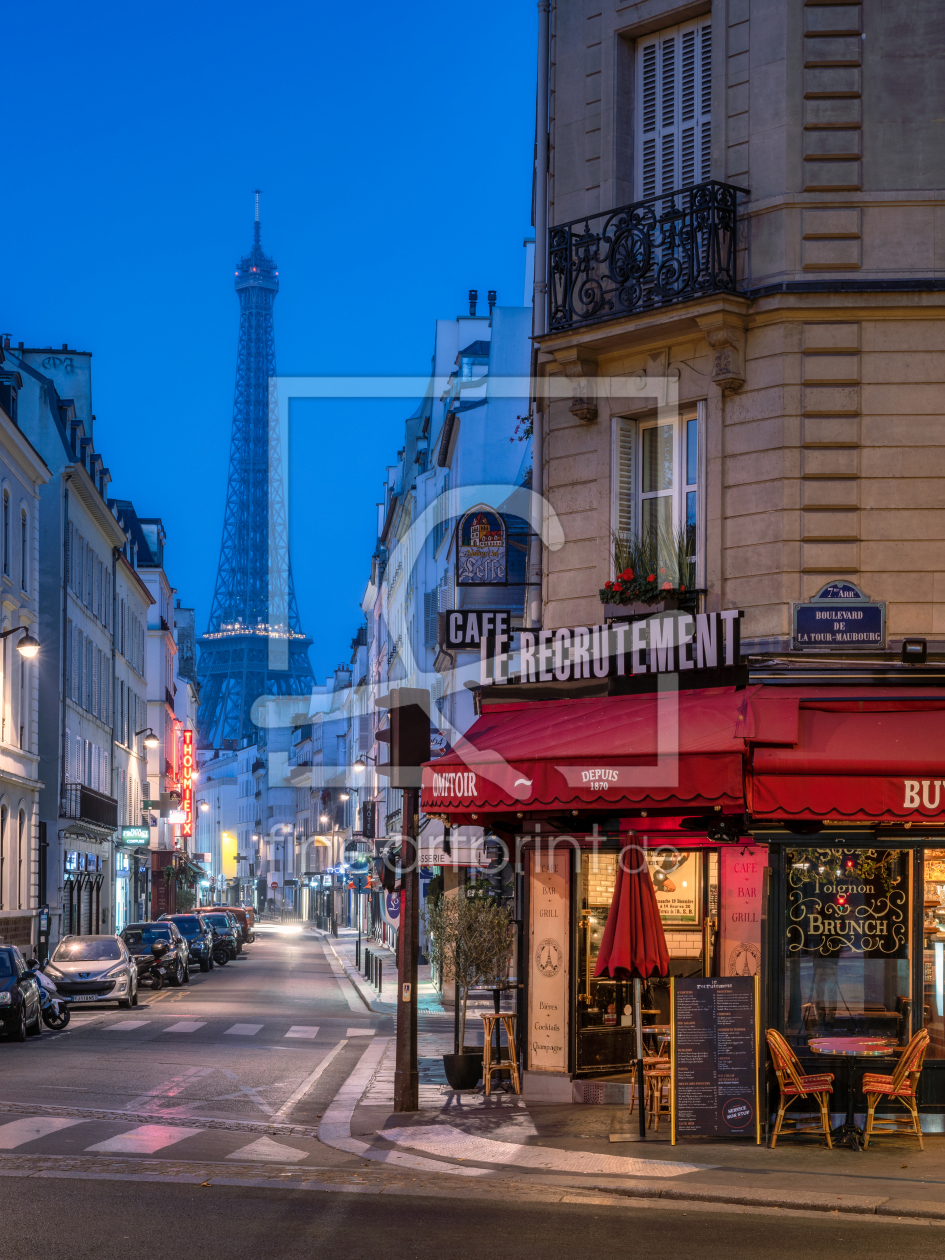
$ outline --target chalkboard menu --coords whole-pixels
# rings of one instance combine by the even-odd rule
[[[675,1145],[677,1136],[728,1137],[746,1136],[760,1142],[760,1118],[758,1094],[758,977],[696,977],[674,980],[672,994],[672,1046],[673,1074],[672,1141]]]

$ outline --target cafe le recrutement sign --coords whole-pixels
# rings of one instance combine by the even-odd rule
[[[874,602],[855,585],[845,581],[834,581],[821,588],[808,603],[794,603],[792,643],[795,650],[805,648],[884,649],[886,637],[886,602]]]

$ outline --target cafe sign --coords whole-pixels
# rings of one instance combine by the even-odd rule
[[[786,933],[788,954],[829,958],[906,959],[908,955],[908,912],[904,855],[895,851],[825,849],[788,853],[789,890]]]
[[[584,679],[653,674],[685,674],[689,671],[738,667],[740,663],[740,629],[741,611],[732,609],[709,613],[667,612],[638,620],[601,625],[524,630],[513,635],[505,632],[480,641],[480,685],[485,686],[516,681],[522,684],[560,682]]]

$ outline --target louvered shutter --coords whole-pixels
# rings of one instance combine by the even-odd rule
[[[637,42],[637,196],[644,198],[665,194],[709,179],[711,170],[711,24],[703,20],[658,32]]]
[[[614,530],[623,539],[629,538],[635,531],[636,522],[635,517],[634,486],[635,469],[634,464],[634,453],[636,438],[636,423],[630,420],[618,419],[616,425],[614,458],[615,468],[615,495]]]

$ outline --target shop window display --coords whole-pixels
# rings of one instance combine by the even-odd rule
[[[810,848],[786,853],[787,879],[785,925],[786,946],[785,1031],[789,1041],[802,1051],[815,1036],[850,1035],[888,1036],[904,1044],[911,1032],[910,925],[910,889],[911,853],[904,851]]]
[[[945,1059],[945,849],[926,849],[924,856],[924,884],[923,931],[924,937],[923,978],[924,1024],[930,1036],[929,1059]]]

